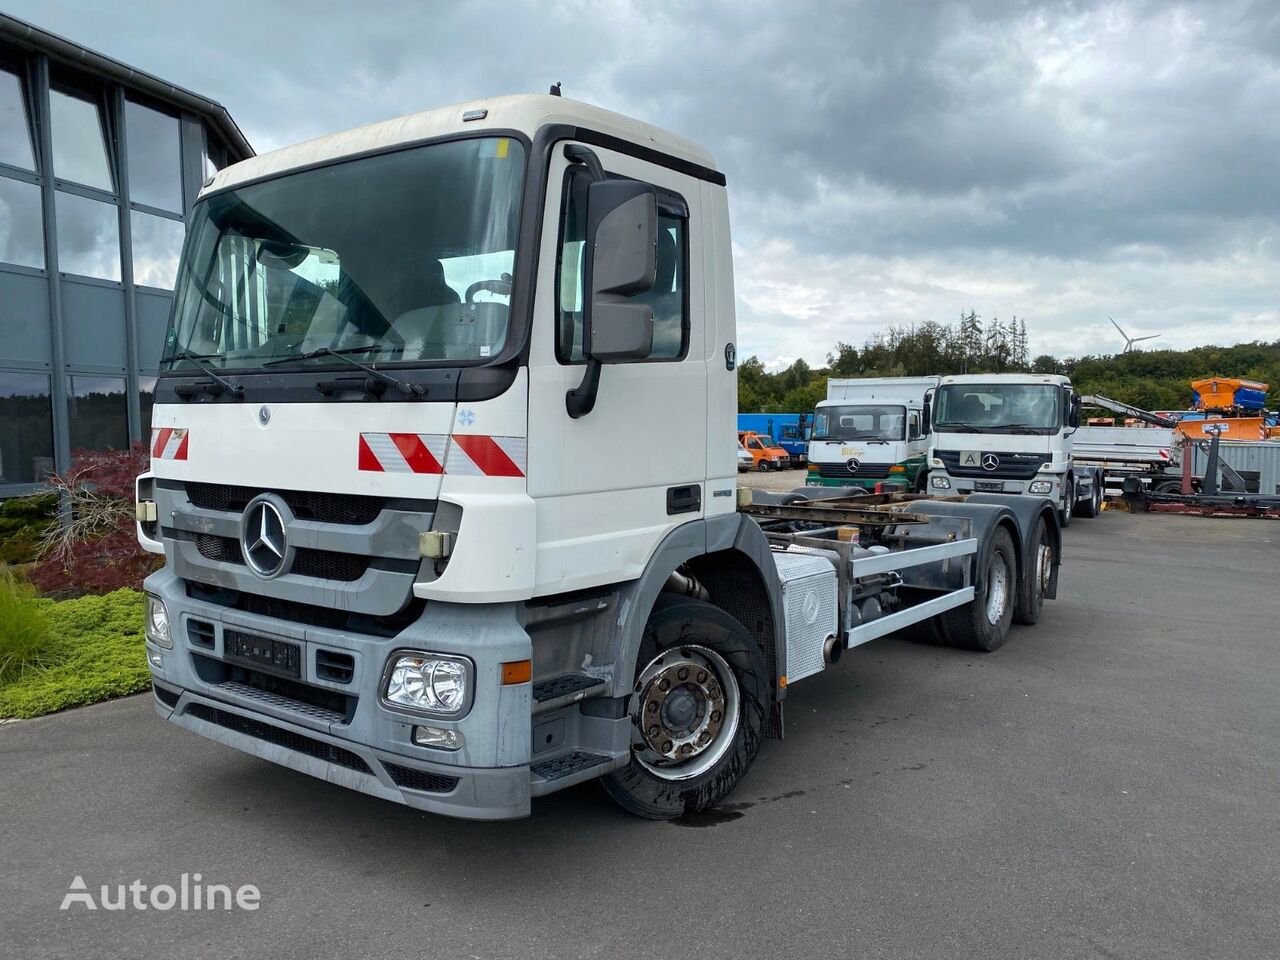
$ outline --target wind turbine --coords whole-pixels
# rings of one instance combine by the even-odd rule
[[[1115,320],[1108,315],[1108,318],[1116,328],[1125,341],[1124,354],[1132,351],[1134,344],[1143,341],[1158,338],[1160,334],[1135,337],[1130,337],[1120,326]]]

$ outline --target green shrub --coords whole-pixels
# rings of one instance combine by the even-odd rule
[[[57,517],[58,499],[56,494],[43,494],[35,496],[19,497],[0,501],[0,564],[23,564],[35,561],[45,532]]]
[[[0,718],[27,718],[147,690],[150,681],[146,662],[143,629],[145,599],[141,592],[123,589],[104,595],[90,595],[63,601],[42,600],[53,636],[60,638],[54,663],[44,669],[26,672],[19,680],[0,684]]]
[[[16,582],[11,576],[0,574],[0,683],[16,680],[29,672],[50,665],[53,659],[53,636],[47,614],[47,603],[38,599],[30,586]]]

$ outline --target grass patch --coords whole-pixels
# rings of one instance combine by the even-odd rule
[[[25,668],[15,679],[0,679],[0,718],[28,718],[147,690],[150,682],[146,661],[143,630],[145,598],[140,591],[122,589],[108,594],[67,600],[29,599],[28,603],[40,611],[49,626],[49,640],[42,655],[45,666]]]
[[[12,682],[33,671],[50,665],[52,661],[52,634],[47,614],[47,606],[36,598],[34,589],[26,584],[21,584],[5,573],[0,573],[0,684]]]

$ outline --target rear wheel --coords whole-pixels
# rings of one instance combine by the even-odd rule
[[[941,615],[941,628],[948,642],[953,646],[987,652],[996,650],[1005,643],[1017,600],[1016,555],[1012,539],[1007,529],[1001,525],[992,534],[976,566],[975,598],[970,603]]]
[[[611,797],[628,811],[649,819],[673,819],[707,809],[719,802],[745,774],[758,753],[763,739],[770,677],[756,642],[739,622],[715,606],[699,600],[661,596],[649,618],[637,661],[637,672],[629,710],[632,727],[632,756],[629,765],[602,778],[602,784]]]
[[[1023,589],[1019,592],[1013,618],[1016,623],[1027,625],[1035,624],[1039,620],[1051,580],[1055,561],[1053,542],[1045,520],[1042,515],[1036,522],[1036,527],[1031,540],[1032,549],[1024,559]]]

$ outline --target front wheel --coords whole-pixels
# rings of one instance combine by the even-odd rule
[[[1074,478],[1068,478],[1064,483],[1064,503],[1059,512],[1059,520],[1061,528],[1065,528],[1070,526],[1074,512],[1075,496],[1075,487]]]
[[[761,458],[757,466],[758,471],[763,473],[768,472],[770,468],[769,461]]]
[[[708,602],[665,596],[660,597],[645,627],[629,709],[632,731],[630,764],[603,777],[602,784],[611,797],[629,812],[651,819],[674,819],[713,807],[741,780],[757,755],[763,740],[770,678],[757,643],[738,621]]]

